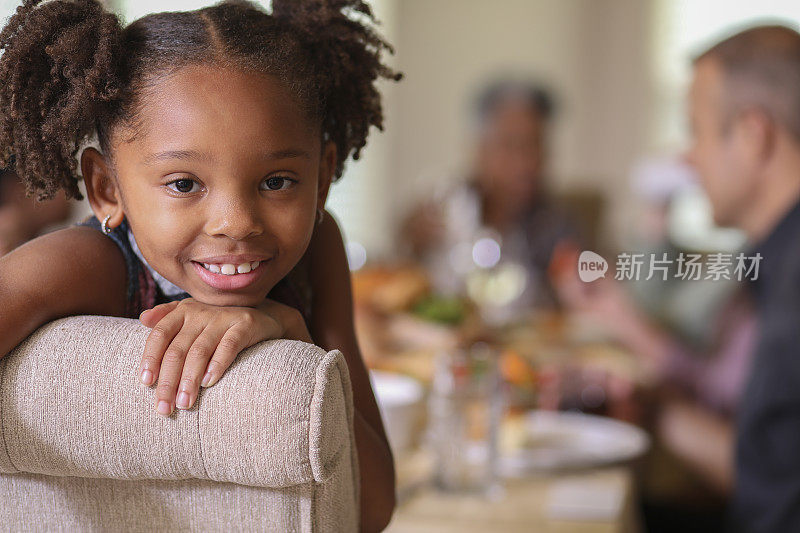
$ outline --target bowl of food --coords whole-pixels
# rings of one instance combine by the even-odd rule
[[[379,408],[381,412],[390,445],[395,453],[404,451],[412,447],[416,442],[424,412],[424,389],[418,381],[408,376],[382,371],[372,370],[369,375]]]

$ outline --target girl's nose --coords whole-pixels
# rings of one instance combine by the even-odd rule
[[[213,215],[208,217],[206,225],[206,233],[212,236],[226,236],[234,240],[243,240],[263,233],[263,223],[258,215],[251,206],[247,205],[247,202],[228,202],[225,206],[220,205],[215,211]]]

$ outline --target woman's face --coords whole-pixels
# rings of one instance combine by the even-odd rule
[[[298,106],[290,93],[272,77],[235,69],[188,65],[157,83],[142,97],[145,103],[135,135],[131,140],[125,130],[113,133],[112,142],[117,185],[123,210],[145,260],[160,274],[201,302],[217,305],[255,306],[298,263],[308,247],[314,227],[317,207],[322,208],[332,170],[330,147],[323,158],[319,131]]]
[[[485,188],[509,206],[528,204],[538,192],[543,171],[546,125],[543,118],[526,102],[511,98],[501,103],[492,111],[482,132],[478,147],[476,171]]]

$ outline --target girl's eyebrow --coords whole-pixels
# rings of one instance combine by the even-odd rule
[[[153,164],[160,161],[174,159],[187,161],[192,160],[205,160],[209,161],[213,159],[210,154],[194,150],[169,150],[148,155],[144,160],[143,164],[148,165]]]
[[[301,158],[310,159],[311,155],[309,151],[293,148],[289,148],[291,149],[280,150],[269,152],[265,155],[267,159],[276,159]]]
[[[206,152],[202,152],[195,150],[169,150],[148,155],[143,162],[147,166],[163,160],[175,159],[187,161],[192,160],[198,160],[213,161],[213,156]],[[310,159],[311,155],[309,151],[293,148],[267,152],[264,158],[272,160],[295,158],[301,158]]]

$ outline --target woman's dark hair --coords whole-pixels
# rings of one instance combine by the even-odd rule
[[[536,83],[509,78],[496,81],[485,87],[477,96],[474,103],[474,118],[479,127],[483,126],[499,105],[511,99],[522,101],[535,112],[545,121],[549,121],[556,112],[556,106],[553,97],[548,89]]]
[[[383,112],[375,81],[379,78],[399,80],[402,76],[381,62],[382,51],[394,52],[389,44],[372,29],[375,21],[370,7],[361,0],[274,0],[271,14],[247,0],[229,0],[197,11],[159,13],[143,17],[122,28],[117,16],[105,10],[97,0],[53,0],[38,6],[43,0],[25,0],[0,33],[0,167],[7,165],[12,155],[28,195],[37,193],[39,199],[52,198],[61,187],[69,197],[82,198],[78,188],[77,151],[96,131],[102,151],[110,156],[110,134],[120,123],[137,130],[143,94],[158,79],[186,65],[202,63],[228,65],[273,75],[293,91],[308,116],[320,123],[323,140],[335,142],[338,158],[334,178],[340,178],[346,158],[358,159],[371,125],[383,129]]]

